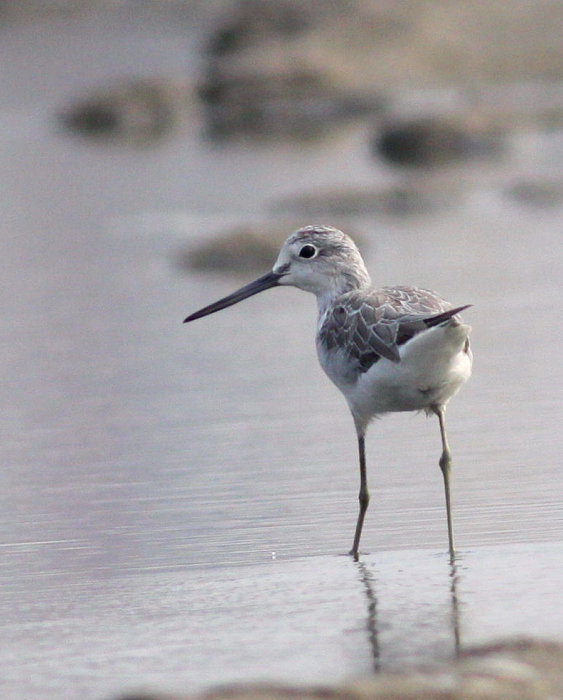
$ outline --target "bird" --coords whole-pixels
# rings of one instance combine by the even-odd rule
[[[292,286],[314,294],[317,299],[318,313],[316,348],[321,367],[347,400],[356,431],[360,473],[359,510],[350,554],[357,562],[363,526],[370,499],[367,477],[365,436],[372,419],[394,412],[415,411],[437,416],[441,440],[440,468],[444,484],[450,561],[454,562],[455,548],[451,494],[452,457],[446,430],[445,411],[449,402],[471,375],[472,355],[469,343],[470,326],[463,323],[460,315],[470,304],[455,307],[433,291],[413,286],[385,286],[375,289],[357,246],[348,235],[331,226],[308,225],[292,233],[283,244],[271,271],[227,296],[189,315],[183,322],[190,322],[226,308],[263,291],[278,286]]]

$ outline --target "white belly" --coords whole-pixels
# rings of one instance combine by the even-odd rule
[[[397,364],[381,357],[366,373],[352,374],[344,352],[336,352],[324,357],[319,353],[320,362],[327,374],[344,394],[357,423],[365,427],[374,416],[390,412],[421,410],[447,403],[469,377],[471,372],[471,355],[465,348],[470,326],[450,324],[444,327],[436,327],[420,333],[400,348],[401,360]]]

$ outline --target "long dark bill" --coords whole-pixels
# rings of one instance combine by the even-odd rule
[[[279,280],[283,275],[272,271],[227,296],[213,303],[190,315],[184,321],[184,323],[189,322],[213,313],[226,308],[267,289],[277,286],[279,284]]]

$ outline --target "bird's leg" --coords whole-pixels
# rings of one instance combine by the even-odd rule
[[[452,463],[452,459],[447,437],[445,422],[445,406],[436,406],[433,409],[437,416],[439,421],[442,445],[442,453],[439,461],[439,465],[443,475],[445,492],[448,533],[449,551],[452,562],[455,557],[455,551],[452,510],[451,504],[450,481]]]
[[[367,482],[365,450],[365,438],[363,434],[358,433],[359,463],[360,461],[360,480],[359,503],[360,506],[353,544],[350,554],[357,560],[358,556],[358,551],[365,514],[369,504],[369,494]]]

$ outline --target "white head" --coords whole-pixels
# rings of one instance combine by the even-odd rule
[[[335,228],[322,226],[307,226],[290,235],[283,245],[273,268],[274,273],[280,274],[278,284],[294,286],[321,296],[338,294],[371,284],[369,276],[357,247],[350,237]]]
[[[293,286],[315,294],[320,303],[345,292],[369,286],[371,281],[360,254],[353,240],[337,229],[325,226],[307,226],[290,235],[283,245],[271,272],[222,299],[189,316],[185,321],[190,321],[223,309],[271,287],[282,285]]]

